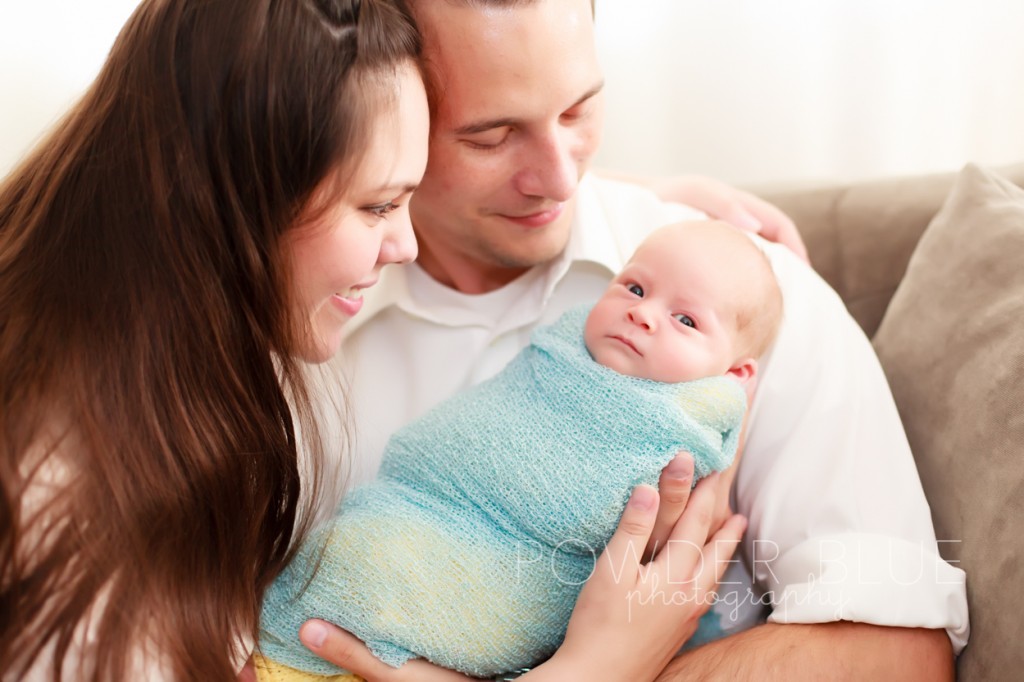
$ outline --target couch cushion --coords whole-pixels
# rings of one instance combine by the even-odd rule
[[[955,172],[871,180],[854,183],[779,191],[763,194],[767,199],[781,208],[794,219],[805,241],[814,267],[842,297],[852,315],[870,337],[875,333],[892,295],[902,278],[918,240],[948,195],[956,177]],[[1024,187],[1024,162],[1000,168],[999,173]]]
[[[874,340],[900,410],[930,504],[942,555],[966,570],[972,634],[958,664],[961,680],[1005,679],[1024,670],[1024,647],[1020,647],[1024,608],[1024,543],[1018,521],[1024,516],[1024,191],[995,173],[969,164],[959,175],[946,202],[925,231],[910,260],[905,277],[895,293]]]
[[[876,330],[891,297],[901,279],[916,243],[947,195],[953,183],[954,173],[880,180],[822,188],[767,197],[794,219],[804,237],[814,268],[840,294],[851,314],[870,337]]]

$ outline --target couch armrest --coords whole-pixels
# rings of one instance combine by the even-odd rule
[[[918,240],[948,195],[956,173],[932,174],[823,187],[814,189],[768,193],[763,197],[778,206],[794,219],[807,245],[813,266],[842,297],[851,313],[869,337],[874,335],[895,290],[902,278]],[[1001,173],[1019,185],[1024,186],[1024,163],[998,169]]]

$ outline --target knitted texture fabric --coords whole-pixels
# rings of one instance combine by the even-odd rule
[[[314,534],[266,594],[261,623],[260,651],[270,660],[319,675],[344,672],[310,653],[298,640],[298,628],[310,617],[326,619],[355,634],[384,662],[395,667],[415,656],[482,678],[538,663],[559,647],[580,589],[616,527],[632,489],[640,483],[655,485],[664,466],[681,450],[693,453],[696,479],[730,465],[747,403],[741,386],[730,378],[714,377],[678,385],[626,377],[596,363],[585,348],[582,331],[589,305],[571,310],[553,325],[535,330],[530,344],[497,376],[451,398],[396,433],[387,446],[379,479],[348,494],[332,521]]]

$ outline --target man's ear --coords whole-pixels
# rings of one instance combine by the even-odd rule
[[[734,377],[741,385],[745,385],[755,379],[757,374],[757,360],[751,357],[740,360],[736,363],[726,372],[726,376]]]

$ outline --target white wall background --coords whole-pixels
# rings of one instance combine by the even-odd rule
[[[855,179],[863,177],[956,169],[969,159],[994,165],[1024,160],[1024,0],[597,0],[597,32],[609,95],[605,142],[598,161],[633,172],[699,171],[739,183],[760,184],[805,179]]]
[[[97,74],[116,35],[140,0],[0,0],[0,174],[7,172],[49,126],[75,101]]]
[[[957,168],[969,159],[995,165],[1024,159],[1024,0],[597,0],[598,48],[607,78],[608,109],[605,140],[598,163],[630,172],[702,172],[745,185],[810,180],[839,180]],[[5,173],[91,81],[121,25],[138,0],[0,0],[0,173]]]

